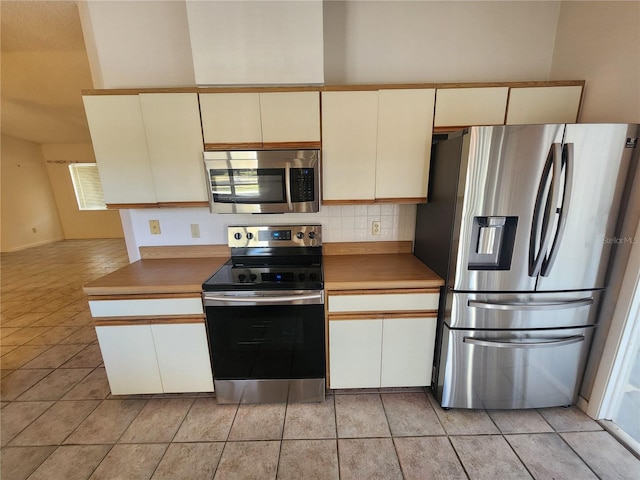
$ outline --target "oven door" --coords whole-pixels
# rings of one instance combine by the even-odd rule
[[[311,390],[324,398],[325,366],[324,291],[276,291],[272,292],[207,292],[203,293],[212,366],[216,392],[219,402],[236,401],[258,402],[268,398],[276,402],[277,398],[259,394],[257,399],[250,391],[268,386],[277,388]],[[284,399],[292,399],[290,390]],[[308,392],[300,395],[309,396]]]

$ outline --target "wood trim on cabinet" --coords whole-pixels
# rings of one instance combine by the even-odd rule
[[[376,198],[373,203],[380,204],[389,204],[387,203],[396,204],[416,204],[427,203],[427,197],[405,197],[401,198]]]
[[[201,292],[195,293],[150,293],[128,294],[100,295],[88,295],[88,301],[99,301],[122,300],[144,300],[165,299],[186,298],[201,299]]]
[[[376,200],[370,199],[347,200],[329,200],[323,199],[321,203],[324,205],[355,205],[370,204],[374,204]]]
[[[142,246],[138,248],[142,259],[188,258],[217,257],[230,257],[230,248],[226,245],[179,245],[175,246]]]
[[[154,208],[158,208],[160,204],[156,203],[108,203],[106,205],[107,209],[135,209]]]
[[[258,93],[281,92],[294,92],[321,91],[322,86],[318,85],[317,86],[311,85],[302,85],[298,86],[248,86],[234,87],[230,86],[224,87],[201,87],[197,88],[197,93]]]
[[[369,320],[391,319],[420,318],[437,318],[438,314],[438,310],[418,310],[416,311],[405,311],[401,312],[389,311],[372,311],[370,312],[364,311],[356,313],[329,313],[327,316],[329,321]]]
[[[304,142],[267,142],[263,143],[263,148],[266,149],[321,149],[321,141],[306,141]]]
[[[204,143],[204,151],[217,151],[238,150],[242,150],[263,149],[263,142],[247,142],[245,143]]]
[[[323,244],[323,255],[348,255],[371,254],[389,254],[412,253],[412,241],[385,241],[383,242],[327,242]]]
[[[151,316],[147,317],[143,316],[119,317],[103,317],[94,319],[93,325],[96,327],[109,326],[151,325],[174,324],[199,324],[205,322],[205,315],[200,316],[187,315],[183,316]]]
[[[355,290],[331,290],[327,291],[327,296],[362,295],[374,295],[397,294],[440,294],[440,288],[425,288],[405,289],[397,288],[395,289],[379,289],[363,290],[359,289]]]
[[[85,89],[81,90],[81,95],[86,96],[113,95],[137,95],[143,93],[198,93],[199,88],[195,86],[191,87],[175,87],[143,88],[108,89]]]
[[[158,202],[158,207],[163,208],[163,207],[178,208],[184,208],[205,207],[209,207],[209,201],[189,201],[187,202]]]

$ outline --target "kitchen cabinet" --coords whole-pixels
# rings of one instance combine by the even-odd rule
[[[426,386],[430,385],[433,360],[439,294],[437,290],[371,291],[328,292],[329,355],[329,388],[364,388]]]
[[[143,93],[127,95],[85,95],[83,99],[106,204],[141,204],[207,202],[207,194],[202,161],[203,144],[196,93]]]
[[[145,131],[157,201],[162,203],[208,201],[208,195],[203,170],[203,140],[199,114],[197,93],[141,93],[139,97],[144,121]]]
[[[319,91],[288,91],[280,92],[200,93],[200,104],[204,141],[208,148],[262,148],[295,146],[307,143],[316,148],[320,146],[320,114]]]
[[[157,201],[150,160],[142,111],[138,95],[84,95],[83,100],[106,204],[138,203],[143,204],[148,203],[155,204]]]
[[[570,86],[511,87],[510,91],[508,108],[506,120],[506,125],[521,124],[577,123],[583,87],[582,85],[572,85]]]
[[[189,392],[213,392],[213,382],[203,309],[200,296],[180,295],[163,298],[141,298],[117,295],[115,299],[88,299],[112,394],[172,393]]]
[[[204,323],[196,324],[133,324],[125,325],[95,326],[104,363],[112,394],[136,394],[198,392],[213,391],[213,383]]]
[[[504,124],[506,112],[509,88],[505,86],[499,87],[453,88],[438,88],[436,94],[434,128],[449,127],[460,127],[476,125],[500,125]]]
[[[435,89],[381,89],[368,91],[326,91],[322,93],[323,171],[323,201],[332,202],[369,201],[389,201],[418,203],[426,200]]]

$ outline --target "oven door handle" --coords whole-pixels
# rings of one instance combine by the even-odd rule
[[[210,302],[233,304],[251,303],[252,304],[278,304],[282,305],[291,304],[295,304],[301,301],[317,300],[309,303],[323,303],[323,292],[297,295],[273,296],[249,296],[227,295],[215,295],[205,294],[204,299],[205,307]]]

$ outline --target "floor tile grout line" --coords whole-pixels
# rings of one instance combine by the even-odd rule
[[[595,477],[599,479],[601,478],[593,469],[585,459],[571,446],[561,434],[562,433],[580,433],[585,432],[583,431],[581,432],[556,432],[556,434],[568,447],[587,467],[594,475]]]

